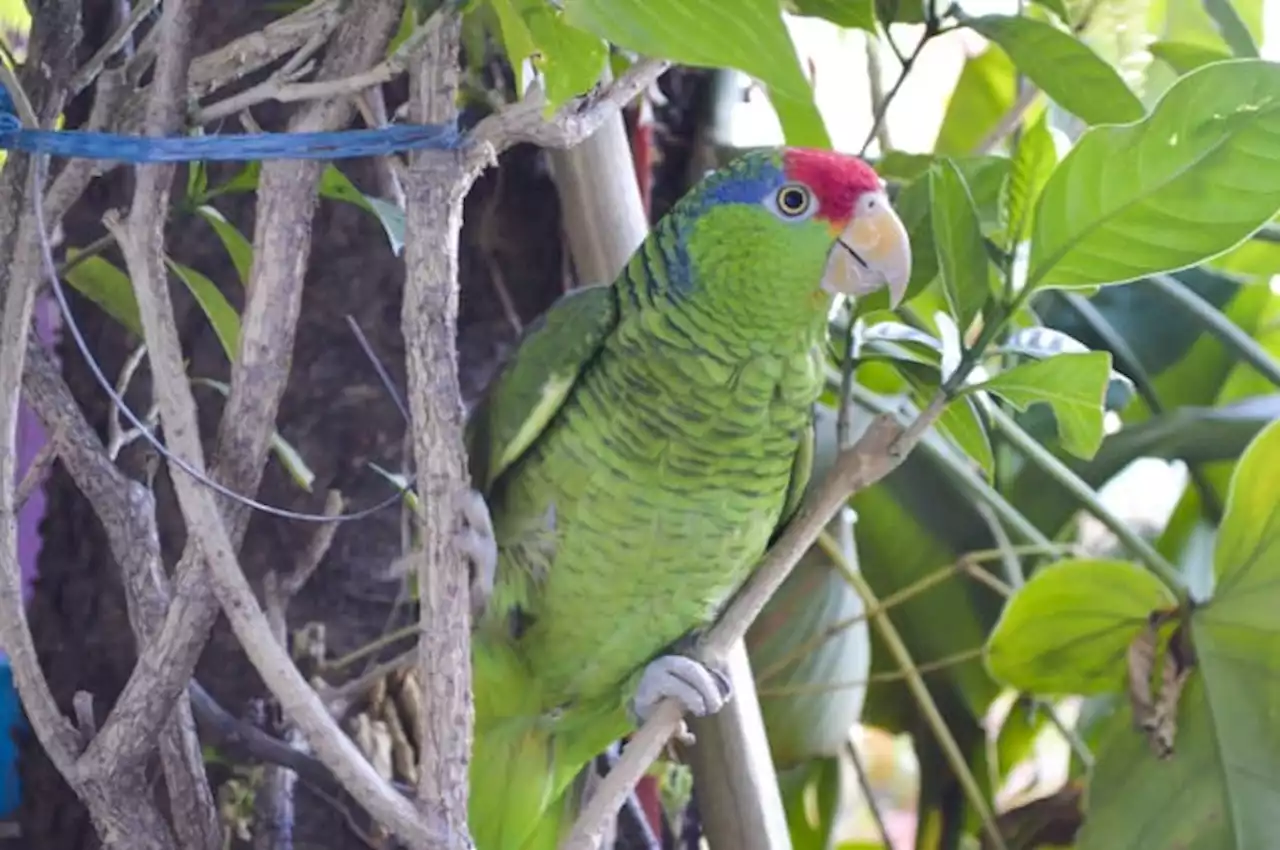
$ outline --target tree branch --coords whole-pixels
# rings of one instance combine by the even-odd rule
[[[893,416],[878,415],[855,445],[839,454],[830,472],[809,496],[776,543],[765,556],[750,579],[699,646],[699,657],[706,663],[724,664],[735,642],[742,638],[771,596],[786,579],[794,565],[819,536],[825,526],[852,494],[867,488],[893,471],[906,457],[940,415],[947,401],[940,393],[909,426],[904,428]],[[615,816],[627,794],[661,752],[681,723],[681,711],[676,701],[664,700],[630,739],[621,759],[583,810],[572,831],[561,846],[562,850],[594,850],[604,828]]]
[[[669,62],[653,59],[642,59],[633,65],[613,83],[599,87],[594,92],[572,100],[561,107],[550,122],[542,116],[546,103],[545,94],[540,90],[480,121],[469,135],[473,150],[470,158],[480,161],[494,157],[517,144],[528,143],[550,148],[572,147],[593,134],[614,111],[619,110],[655,82],[669,66]]]
[[[463,410],[460,394],[455,340],[458,308],[458,248],[464,198],[479,168],[468,174],[456,152],[421,152],[413,157],[406,187],[406,279],[402,318],[419,495],[418,517],[422,549],[416,553],[421,627],[418,648],[422,703],[417,720],[419,747],[418,808],[446,838],[444,847],[462,850],[471,846],[467,824],[470,752],[473,720],[470,645],[471,614],[468,569],[457,544],[461,504],[469,485],[462,447]],[[410,77],[410,112],[415,123],[450,123],[456,118],[461,20],[455,10],[441,9],[437,14],[441,21],[428,37],[423,56]]]
[[[213,493],[194,477],[174,468],[173,482],[190,536],[209,563],[217,595],[237,637],[257,670],[290,717],[305,733],[320,758],[361,804],[413,848],[427,848],[434,838],[417,818],[413,808],[379,777],[352,742],[340,731],[276,639],[238,563],[234,546]],[[162,226],[165,218],[172,166],[152,165],[138,168],[136,188],[127,223],[109,215],[105,222],[120,246],[135,287],[166,435],[171,447],[201,474],[204,464],[192,391],[186,375],[165,274]],[[161,24],[162,32],[147,126],[154,132],[175,126],[185,78],[184,52],[188,43],[196,0],[168,0]]]
[[[261,479],[280,402],[288,378],[311,240],[311,221],[317,201],[317,188],[322,162],[273,161],[264,163],[259,183],[252,270],[241,327],[240,350],[232,365],[230,389],[218,433],[214,479],[241,492],[256,492]],[[105,724],[81,760],[84,771],[109,772],[114,764],[138,763],[150,751],[149,740],[190,678],[220,610],[195,540],[189,540],[177,567],[171,604],[157,639],[149,643]],[[396,19],[395,0],[379,0],[352,11],[339,34],[321,75],[344,75],[381,55]],[[353,106],[341,100],[313,103],[290,123],[293,131],[337,129],[349,122]],[[221,498],[227,530],[237,549],[248,527],[250,511],[243,505]]]

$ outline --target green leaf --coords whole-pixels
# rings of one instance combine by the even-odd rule
[[[185,284],[210,322],[230,361],[234,361],[238,352],[240,329],[240,317],[214,283],[207,277],[190,267],[177,263],[166,257],[166,266]]]
[[[396,205],[376,197],[365,195],[335,166],[329,165],[322,174],[318,191],[321,196],[351,204],[360,208],[373,215],[383,227],[393,253],[398,257],[403,248],[405,233],[405,215]]]
[[[1251,442],[1235,471],[1215,553],[1217,584],[1213,598],[1192,611],[1190,632],[1196,665],[1179,703],[1174,757],[1159,761],[1132,728],[1118,723],[1100,749],[1090,792],[1091,806],[1077,845],[1082,850],[1128,846],[1249,850],[1274,843],[1274,813],[1280,802],[1280,726],[1273,721],[1280,712],[1280,621],[1274,616],[1280,602],[1280,477],[1274,474],[1280,459],[1280,423],[1271,423]]]
[[[1204,8],[1216,25],[1223,40],[1232,50],[1235,56],[1242,58],[1255,58],[1259,56],[1258,48],[1247,26],[1231,0],[1203,0]]]
[[[1250,574],[1261,569],[1267,569],[1269,564],[1280,564],[1280,468],[1280,423],[1271,423],[1253,439],[1243,455],[1233,477],[1215,551],[1215,575],[1220,585],[1217,596],[1240,597],[1238,584],[1251,583]]]
[[[1017,71],[1013,63],[1003,51],[994,47],[990,47],[980,53],[967,58],[948,101],[947,107],[933,148],[938,154],[956,156],[972,154],[1012,108],[1017,96]]]
[[[1104,434],[1104,399],[1111,373],[1111,357],[1107,351],[1058,355],[1048,359],[1026,363],[1004,371],[987,381],[967,388],[966,392],[984,390],[1000,396],[1022,411],[1039,402],[1050,404],[1058,424],[1059,438],[1064,449],[1081,458],[1093,457],[1101,444]]]
[[[1096,753],[1083,825],[1076,837],[1075,850],[1113,850],[1130,847],[1145,850],[1250,850],[1272,846],[1280,775],[1280,728],[1267,717],[1280,711],[1280,701],[1273,683],[1280,674],[1274,663],[1279,648],[1271,638],[1245,649],[1253,665],[1247,673],[1238,667],[1228,675],[1193,672],[1180,700],[1174,755],[1159,760],[1136,728],[1130,705],[1125,701],[1118,715],[1109,721]]]
[[[691,65],[706,67],[728,67],[740,70],[764,83],[780,120],[788,145],[830,148],[830,140],[782,16],[778,0],[740,0],[731,4],[716,0],[565,0],[565,14],[571,23],[626,49]]]
[[[1029,286],[1082,287],[1133,280],[1142,276],[1185,268],[1227,251],[1266,223],[1280,208],[1280,65],[1252,60],[1235,60],[1202,67],[1176,82],[1146,120],[1127,126],[1095,128],[1085,133],[1051,176],[1037,204],[1028,275]]]
[[[129,277],[110,262],[98,256],[92,256],[78,262],[65,273],[65,279],[80,293],[98,306],[140,339],[144,336],[137,302]],[[74,259],[79,252],[75,249],[68,249],[68,259]]]
[[[1032,0],[1038,5],[1052,13],[1065,23],[1071,23],[1071,18],[1065,0]]]
[[[241,283],[247,285],[250,277],[253,259],[253,246],[218,210],[208,205],[202,205],[196,209],[197,214],[206,220],[214,229],[235,266]]]
[[[1003,205],[1006,238],[1005,245],[1007,252],[1022,241],[1033,219],[1034,204],[1057,164],[1057,154],[1054,140],[1048,128],[1046,119],[1043,113],[1039,119],[1028,124],[1018,140],[1003,195]]]
[[[886,26],[891,23],[923,23],[925,19],[925,0],[875,0],[876,19]]]
[[[1122,690],[1124,682],[1126,648],[1145,626],[1150,613],[1175,607],[1176,599],[1160,581],[1138,565],[1127,561],[1071,559],[1037,570],[1008,603],[984,650],[989,671],[996,679],[1019,690],[1044,695],[1073,694],[1087,695]]]
[[[1121,123],[1134,121],[1142,117],[1145,111],[1140,100],[1122,80],[1116,70],[1078,39],[1048,23],[1025,17],[989,15],[967,21],[970,27],[1003,48],[1018,68],[1060,106],[1090,124]]]
[[[935,249],[943,288],[957,325],[962,333],[967,330],[986,302],[990,293],[990,267],[975,206],[964,178],[952,160],[944,159],[929,174],[931,221]]]
[[[489,5],[492,9],[498,22],[498,26],[504,49],[515,78],[517,92],[524,92],[529,81],[524,79],[524,60],[533,55],[537,49],[531,32],[519,13],[517,4],[512,0],[489,0]]]
[[[542,0],[488,0],[496,15],[509,61],[516,75],[518,91],[523,91],[528,82],[523,79],[525,60],[529,58],[544,78],[548,115],[569,99],[590,90],[599,80],[605,65],[607,51],[605,43],[598,37],[568,23],[563,12]]]
[[[790,0],[791,11],[798,16],[821,18],[842,27],[859,29],[876,34],[876,20],[873,0]]]
[[[1180,75],[1188,73],[1203,65],[1231,58],[1230,53],[1195,43],[1171,41],[1156,41],[1147,48],[1154,57],[1161,60],[1170,66]]]
[[[936,424],[937,429],[946,436],[967,456],[977,463],[988,482],[992,477],[994,470],[994,458],[987,431],[972,399],[962,396],[948,403]]]
[[[270,448],[292,479],[306,492],[311,492],[314,483],[315,475],[296,448],[282,437],[277,430],[273,430],[270,442]],[[226,383],[207,378],[193,378],[191,383],[207,386],[217,391],[225,397],[229,395],[230,388]]]

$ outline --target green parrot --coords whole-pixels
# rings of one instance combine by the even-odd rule
[[[904,294],[912,262],[908,238],[873,169],[854,156],[804,149],[755,151],[708,175],[657,224],[612,285],[581,288],[561,298],[529,333],[468,420],[467,447],[475,494],[466,512],[473,561],[475,738],[470,774],[470,824],[477,850],[553,850],[576,810],[573,780],[594,757],[629,732],[664,698],[674,698],[696,717],[717,712],[730,696],[727,677],[678,652],[690,636],[713,622],[797,505],[810,473],[813,405],[824,383],[824,336],[834,295],[864,296],[886,286],[895,305]]]

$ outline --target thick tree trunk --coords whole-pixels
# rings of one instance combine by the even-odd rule
[[[399,328],[403,263],[392,255],[380,227],[369,215],[345,203],[321,202],[291,379],[278,420],[279,431],[301,454],[316,475],[311,494],[303,493],[273,459],[258,496],[270,504],[318,514],[329,487],[342,490],[350,512],[386,499],[389,487],[367,464],[402,470],[403,421],[344,321],[354,316],[403,393],[403,348]],[[495,289],[495,270],[525,322],[544,309],[566,285],[557,199],[540,153],[524,147],[513,151],[477,185],[468,201],[461,262],[462,302],[460,324],[464,394],[477,393],[516,337]],[[77,690],[92,692],[100,721],[120,691],[136,656],[117,569],[92,510],[57,466],[50,479],[39,576],[30,608],[32,626],[50,684],[66,712]],[[394,611],[399,582],[378,577],[400,553],[400,512],[393,509],[341,527],[318,573],[291,608],[291,628],[322,621],[331,654],[345,654],[411,618],[406,605]],[[23,846],[74,850],[98,847],[86,813],[31,738],[21,748]],[[202,683],[228,711],[247,716],[264,690],[224,622],[220,622],[197,671]],[[241,287],[224,250],[207,224],[189,217],[169,228],[166,245],[173,257],[211,277],[237,308],[243,303]],[[287,569],[315,527],[259,514],[251,522],[241,559],[255,584],[270,568]],[[101,215],[126,203],[132,182],[125,171],[96,182],[65,225],[67,246],[83,246],[102,235]],[[295,847],[338,848],[366,846],[334,807],[300,790]],[[174,295],[191,375],[226,380],[226,358],[201,312],[175,287]],[[255,1],[206,3],[196,51],[204,51],[260,26],[274,15]],[[77,318],[107,375],[114,376],[137,342],[93,305],[77,302]],[[109,405],[72,344],[63,343],[64,375],[90,419],[105,437]],[[164,472],[157,482],[162,546],[171,566],[184,544],[183,524]],[[246,234],[252,234],[252,195],[219,198],[214,204]],[[86,3],[86,53],[109,32],[106,1]],[[197,390],[204,435],[213,436],[223,400],[215,391]],[[377,184],[369,161],[339,163],[358,186],[374,192]],[[121,463],[140,476],[147,462],[140,442],[124,451]],[[271,130],[280,127],[284,111],[262,108],[254,116]],[[135,410],[145,410],[150,401],[145,379],[128,396]],[[229,166],[212,169],[211,185],[236,172]],[[227,777],[226,767],[210,765],[214,781]],[[83,104],[68,113],[72,127],[82,116]],[[105,256],[123,268],[117,253]]]

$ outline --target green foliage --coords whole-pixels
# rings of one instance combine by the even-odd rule
[[[641,53],[699,66],[738,68],[765,83],[783,126],[788,144],[827,148],[830,142],[822,119],[814,104],[812,92],[782,19],[778,0],[742,0],[731,5],[715,0],[565,0],[565,12],[569,21],[622,47]]]
[[[1226,513],[1219,530],[1214,560],[1217,585],[1210,600],[1197,607],[1188,618],[1194,660],[1185,690],[1176,701],[1175,757],[1165,760],[1153,755],[1135,731],[1116,722],[1101,745],[1085,825],[1078,845],[1086,850],[1140,842],[1149,847],[1249,848],[1267,845],[1273,832],[1275,802],[1280,791],[1280,731],[1272,721],[1280,701],[1280,631],[1273,613],[1280,598],[1271,598],[1280,586],[1280,523],[1280,481],[1274,473],[1280,461],[1280,424],[1270,424],[1251,443],[1235,472]],[[1173,793],[1187,803],[1171,810],[1167,805]]]
[[[1060,441],[1064,449],[1082,458],[1092,457],[1103,440],[1103,401],[1111,374],[1110,356],[1104,352],[1062,354],[1048,359],[1021,364],[971,388],[971,391],[984,390],[998,395],[1020,409],[1042,402],[1051,406],[1058,424]]]
[[[1034,219],[1032,212],[1036,201],[1057,164],[1057,150],[1043,114],[1038,119],[1030,122],[1019,136],[1001,198],[1001,209],[1004,213],[1004,248],[1011,252],[1024,238]]]
[[[129,277],[110,262],[98,256],[89,256],[78,260],[76,251],[72,248],[68,253],[69,259],[76,260],[75,264],[68,269],[64,277],[75,289],[102,309],[139,339],[143,334],[138,306]]]
[[[1090,124],[1125,123],[1140,119],[1145,113],[1141,103],[1114,69],[1076,38],[1050,24],[1027,17],[990,15],[968,21],[967,25],[1003,48],[1017,68],[1061,106]]]
[[[952,159],[942,159],[928,174],[932,232],[942,286],[952,313],[960,330],[968,328],[990,295],[988,258],[982,239],[981,227],[972,197],[962,174]]]
[[[987,665],[994,677],[1020,690],[1044,695],[1093,694],[1117,691],[1123,685],[1126,649],[1145,625],[1150,613],[1174,607],[1176,600],[1160,581],[1133,562],[1108,560],[1066,560],[1038,571],[1006,607],[986,646]]]
[[[873,0],[791,0],[787,4],[789,10],[799,16],[822,18],[842,27],[860,29],[872,34],[876,34],[876,18]]]
[[[1142,276],[1184,268],[1224,252],[1238,244],[1274,216],[1280,205],[1280,142],[1280,65],[1243,60],[1208,65],[1182,78],[1144,121],[1125,126],[1099,127],[1085,134],[1050,177],[1037,205],[1028,278],[1030,286],[1081,287],[1132,280]],[[1212,186],[1231,186],[1230,192],[1205,191]]]
[[[486,0],[498,19],[507,56],[516,75],[518,90],[524,91],[528,81],[524,79],[524,61],[529,58],[544,78],[549,112],[571,98],[592,88],[600,78],[606,59],[606,44],[598,37],[567,22],[564,12],[552,7],[542,0]]]
[[[979,53],[967,58],[955,87],[951,94],[935,144],[937,154],[956,156],[972,154],[1012,108],[1017,96],[1017,70],[1007,54],[996,46],[992,46]]]

